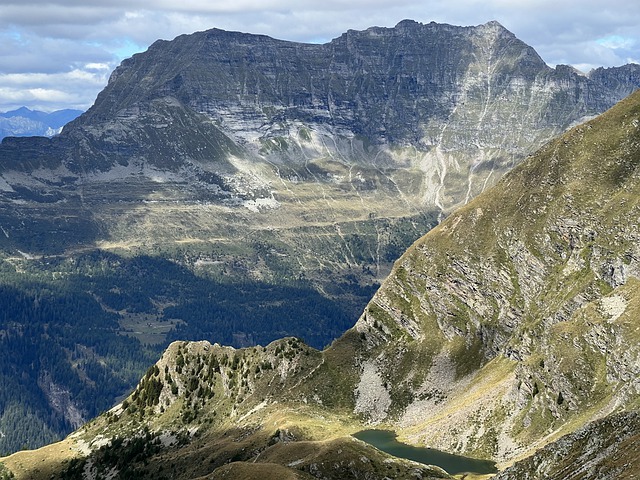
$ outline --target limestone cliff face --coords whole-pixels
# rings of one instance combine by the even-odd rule
[[[404,21],[393,28],[373,28],[363,31],[350,31],[324,45],[300,44],[260,36],[215,30],[180,36],[171,42],[158,41],[145,52],[123,62],[98,98],[94,107],[68,130],[70,135],[98,142],[87,154],[115,145],[139,143],[134,126],[128,134],[127,119],[168,129],[163,134],[184,147],[180,152],[168,145],[153,154],[109,150],[112,159],[140,156],[152,164],[170,162],[177,168],[186,160],[209,162],[226,158],[231,152],[263,162],[270,162],[277,181],[290,181],[293,177],[324,182],[332,180],[332,169],[309,170],[308,164],[326,158],[348,170],[359,165],[388,170],[398,190],[414,205],[447,209],[465,203],[528,154],[572,124],[605,110],[640,86],[640,68],[631,65],[618,69],[599,69],[587,77],[566,66],[550,69],[535,51],[494,21],[474,28]],[[144,117],[149,105],[175,104],[204,116],[201,124],[218,130],[211,145],[187,144],[199,138],[193,127],[188,133],[169,110],[164,116]],[[245,152],[237,153],[221,138],[220,133]],[[400,172],[413,171],[417,178],[407,183]],[[342,178],[340,183],[357,185],[357,180]]]
[[[0,146],[0,221],[6,233],[0,240],[8,249],[61,251],[70,246],[172,250],[195,244],[203,246],[205,264],[266,279],[306,277],[323,284],[325,267],[334,272],[365,271],[381,279],[401,252],[446,213],[472,199],[544,142],[581,120],[604,111],[640,85],[640,67],[633,65],[582,75],[566,65],[552,70],[533,50],[496,22],[470,28],[406,20],[394,27],[349,31],[324,45],[291,43],[262,36],[213,29],[158,42],[119,65],[93,107],[52,139],[9,139]],[[280,257],[277,265],[247,240],[247,234]],[[59,241],[34,243],[34,229],[50,232],[47,238]],[[207,249],[214,242],[224,250],[219,258],[208,258]]]

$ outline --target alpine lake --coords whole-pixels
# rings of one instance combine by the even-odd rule
[[[448,473],[452,475],[467,473],[480,474],[479,475],[497,473],[496,463],[488,460],[482,460],[451,454],[434,449],[411,446],[397,441],[396,435],[393,431],[385,430],[369,429],[354,433],[354,437],[371,445],[382,451],[394,456],[414,461],[428,465],[434,465],[443,469]]]

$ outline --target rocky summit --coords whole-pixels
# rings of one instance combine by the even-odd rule
[[[311,348],[296,338],[284,338],[267,346],[235,349],[205,342],[175,342],[125,400],[60,443],[3,459],[4,468],[19,478],[453,478],[442,469],[388,456],[349,435],[370,426],[394,430],[404,442],[497,461],[500,479],[636,478],[639,472],[640,343],[638,339],[640,169],[640,91],[597,118],[576,127],[544,146],[490,189],[458,210],[414,244],[399,260],[354,327],[322,352]]]
[[[599,114],[640,86],[640,67],[634,65],[596,70],[586,75],[566,66],[548,67],[536,52],[495,21],[473,28],[405,21],[394,27],[351,31],[323,45],[293,43],[262,36],[213,29],[158,42],[119,65],[91,108],[52,139],[6,139],[0,147],[0,246],[29,253],[58,253],[86,247],[135,252],[188,250],[196,255],[185,261],[209,271],[263,279],[306,278],[327,286],[348,274],[366,282],[383,277],[404,249],[455,207],[463,205],[552,137],[584,119]]]

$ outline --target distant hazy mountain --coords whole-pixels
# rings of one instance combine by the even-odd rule
[[[49,113],[35,110],[31,110],[25,107],[14,110],[0,113],[0,140],[5,137],[12,136],[43,136],[50,137],[59,133],[63,126],[83,113],[81,110],[69,109],[60,110]]]

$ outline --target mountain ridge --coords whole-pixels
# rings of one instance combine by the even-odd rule
[[[498,454],[508,459],[512,435],[525,434],[524,445],[531,445],[532,428],[523,428],[536,423],[535,416],[551,412],[550,418],[537,419],[539,429],[546,423],[549,433],[575,415],[610,411],[618,404],[635,403],[633,375],[638,353],[633,347],[633,301],[638,275],[637,229],[632,220],[637,202],[627,203],[637,185],[638,137],[637,93],[611,111],[618,112],[635,101],[622,122],[609,124],[605,133],[590,135],[591,123],[579,126],[538,152],[535,156],[550,159],[543,170],[533,158],[513,171],[493,189],[490,204],[486,194],[455,213],[410,249],[396,264],[393,271],[355,327],[374,349],[388,341],[389,334],[404,339],[397,348],[424,349],[426,328],[451,346],[433,357],[432,372],[445,374],[454,386],[470,373],[468,361],[499,371],[511,364],[500,402],[481,402],[455,416],[455,402],[447,408],[435,407],[449,396],[436,381],[431,388],[437,399],[415,404],[450,412],[451,416],[424,426],[407,416],[408,437],[447,448],[460,448],[452,423],[467,431],[465,451],[473,451],[473,441],[491,443],[491,437],[505,449]],[[396,379],[396,385],[410,380],[417,362],[409,358],[405,367],[368,353],[380,375]],[[503,430],[474,432],[465,415],[485,417],[491,408]],[[601,355],[612,343],[621,341],[625,349],[625,360],[617,364]],[[619,322],[608,337],[601,331],[601,322],[610,325]],[[597,119],[602,127],[614,113],[607,112]],[[591,389],[591,399],[579,392]],[[458,223],[474,227],[459,229]],[[416,276],[410,271],[427,272]]]
[[[84,111],[72,109],[64,109],[51,112],[44,112],[35,110],[31,110],[26,107],[22,107],[6,112],[0,113],[0,140],[9,136],[44,136],[51,137],[60,133],[63,126],[79,116]]]
[[[248,473],[248,464],[275,463],[290,470],[289,475],[321,475],[330,478],[383,478],[396,473],[399,479],[419,473],[429,478],[448,478],[444,472],[373,455],[373,451],[347,436],[369,424],[395,429],[405,441],[499,461],[501,478],[584,478],[583,460],[592,468],[586,478],[634,478],[639,464],[623,460],[618,453],[637,454],[637,412],[640,405],[638,321],[640,282],[640,233],[636,218],[640,208],[640,96],[639,91],[594,120],[578,126],[546,145],[492,188],[449,217],[419,240],[401,257],[354,327],[321,353],[295,338],[279,339],[268,346],[236,350],[207,342],[175,342],[147,373],[129,399],[72,435],[59,448],[81,449],[77,460],[43,472],[43,478],[82,478],[81,471],[118,475],[128,468],[140,478],[171,474],[183,479],[239,471],[253,478],[260,473]],[[17,454],[2,461],[16,473],[25,474],[19,463],[38,465],[43,452]],[[137,441],[141,444],[128,467],[117,463],[118,455],[130,455]]]

